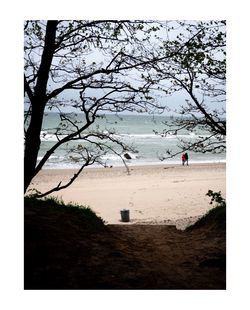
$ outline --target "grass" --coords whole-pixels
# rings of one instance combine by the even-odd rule
[[[31,196],[26,196],[24,199],[24,207],[29,210],[35,212],[40,215],[53,216],[53,215],[62,216],[73,216],[77,218],[86,226],[91,230],[99,229],[103,228],[105,223],[102,218],[98,217],[91,209],[90,207],[83,206],[73,203],[66,204],[61,200],[54,197],[51,197],[40,199],[35,198]]]

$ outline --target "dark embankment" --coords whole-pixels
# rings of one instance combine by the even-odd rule
[[[201,228],[204,229],[206,228],[210,230],[213,230],[221,232],[225,232],[226,230],[226,207],[224,204],[223,206],[219,206],[212,209],[203,217],[197,221],[194,225],[190,226],[186,229],[186,231],[190,231]]]
[[[185,231],[179,231],[174,226],[158,225],[107,225],[90,210],[71,206],[66,206],[52,200],[38,201],[29,198],[25,199],[24,216],[24,253],[25,257],[24,284],[25,289],[225,289],[226,281],[225,259],[226,255],[225,227],[222,215],[202,219],[195,225]]]

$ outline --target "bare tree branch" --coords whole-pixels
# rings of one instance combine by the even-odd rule
[[[63,182],[59,182],[59,184],[55,187],[44,193],[40,194],[35,194],[34,197],[39,198],[41,198],[53,193],[59,191],[68,187],[73,183],[80,174],[85,167],[92,165],[95,161],[94,159],[93,159],[89,156],[86,160],[84,164],[81,167],[73,176],[66,184],[62,185],[60,184]]]

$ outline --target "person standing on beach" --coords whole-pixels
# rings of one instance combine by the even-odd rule
[[[185,163],[185,155],[186,154],[182,153],[182,163],[183,167]]]
[[[187,163],[188,166],[188,153],[186,152],[185,151],[184,158]]]

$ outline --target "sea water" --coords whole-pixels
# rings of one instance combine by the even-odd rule
[[[170,129],[166,122],[174,124],[176,118],[159,115],[125,115],[119,116],[108,114],[103,117],[97,118],[92,126],[87,130],[98,130],[104,132],[112,131],[116,137],[127,144],[133,146],[137,152],[130,152],[131,159],[125,159],[127,166],[138,165],[161,164],[181,164],[181,154],[163,161],[161,159],[167,156],[166,149],[174,153],[181,152],[180,143],[179,139],[183,139],[186,141],[196,141],[199,136],[209,136],[209,133],[201,130],[196,130],[196,132],[190,132],[183,130],[176,134],[172,134],[162,135],[163,129]],[[44,118],[41,136],[41,146],[38,159],[39,162],[44,155],[63,135],[56,137],[56,129],[61,120],[57,113],[47,113]],[[74,162],[69,155],[68,150],[77,145],[81,144],[81,139],[61,146],[58,150],[55,151],[46,163],[44,168],[53,168],[58,169],[77,168],[81,166],[82,162]],[[189,163],[208,163],[225,162],[226,156],[225,152],[217,154],[209,153],[198,153],[189,151]],[[102,156],[102,160],[105,165],[114,167],[123,165],[123,162],[119,156],[111,151]],[[79,121],[84,120],[83,114],[78,114],[73,118]],[[97,167],[101,166],[97,163],[91,166]]]

